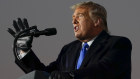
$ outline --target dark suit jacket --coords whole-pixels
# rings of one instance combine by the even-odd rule
[[[19,60],[16,60],[17,65],[26,73],[27,73],[34,70],[41,70],[49,72],[49,73],[56,70],[63,71],[73,72],[75,76],[75,79],[131,79],[131,50],[132,48],[131,43],[128,38],[117,36],[112,36],[107,33],[104,31],[102,31],[94,41],[88,50],[80,68],[80,69],[77,70],[76,67],[77,61],[80,53],[81,47],[82,42],[81,42],[77,40],[70,43],[64,46],[61,51],[56,61],[52,62],[50,65],[46,66],[40,62],[36,55],[31,50],[23,59]]]

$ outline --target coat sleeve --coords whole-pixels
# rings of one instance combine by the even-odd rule
[[[59,68],[59,62],[61,58],[61,56],[64,52],[65,48],[65,45],[58,56],[59,57],[55,60],[57,61],[54,61],[47,66],[46,66],[42,63],[41,62],[37,56],[36,56],[32,50],[30,52],[29,51],[27,55],[20,60],[15,60],[15,63],[26,73],[28,73],[34,70],[38,70],[45,71],[49,73],[55,70],[59,70],[60,66]]]
[[[84,68],[77,70],[72,71],[74,74],[75,75],[75,79],[120,79],[119,77],[122,75],[126,74],[127,76],[126,72],[127,73],[131,73],[131,48],[132,50],[131,42],[129,41],[130,40],[124,37],[122,37],[116,41],[112,44],[112,46],[109,50],[100,61],[91,65],[90,67]],[[131,74],[127,74],[129,75]],[[128,77],[127,79],[129,79]]]
[[[28,52],[28,54],[20,60],[18,60],[16,59],[15,62],[25,73],[28,73],[34,70],[41,70],[41,71],[46,71],[49,72],[51,69],[55,68],[53,66],[55,66],[55,65],[52,65],[52,64],[55,64],[55,62],[54,62],[51,64],[52,67],[50,67],[49,66],[47,67],[47,66],[45,66],[44,64],[40,62],[40,60],[38,59],[38,57],[35,55],[34,52],[31,50],[30,52]],[[49,68],[48,67],[49,67]]]

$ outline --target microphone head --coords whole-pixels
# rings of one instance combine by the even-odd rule
[[[56,35],[57,33],[57,32],[56,28],[48,28],[46,29],[45,30],[46,33],[44,34],[47,36]]]

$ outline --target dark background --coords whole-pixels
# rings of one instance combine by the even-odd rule
[[[37,25],[38,29],[42,30],[46,28],[53,27],[57,28],[58,33],[54,36],[46,37],[48,36],[41,36],[38,38],[34,38],[33,46],[32,50],[33,49],[36,54],[44,64],[48,65],[51,61],[54,61],[57,57],[62,47],[66,44],[76,39],[74,36],[72,22],[72,16],[73,12],[69,7],[74,4],[81,2],[80,0],[0,0],[0,52],[0,79],[16,79],[24,74],[22,70],[14,63],[14,58],[12,48],[13,41],[13,37],[6,31],[8,27],[12,27],[12,22],[13,20],[18,18],[19,17],[23,18],[27,18],[30,25],[30,26]],[[140,62],[139,64],[140,56],[139,50],[140,48],[140,19],[139,20],[140,16],[139,17],[140,11],[140,4],[139,6],[140,1],[138,0],[92,0],[102,5],[107,9],[108,15],[108,27],[112,35],[124,36],[129,38],[131,41],[133,46],[132,55],[132,79],[139,79],[140,71]],[[85,1],[87,0],[81,0]]]

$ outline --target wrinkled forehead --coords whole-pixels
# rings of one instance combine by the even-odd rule
[[[88,8],[79,7],[75,9],[73,15],[72,16],[80,14],[88,14],[89,11]]]

